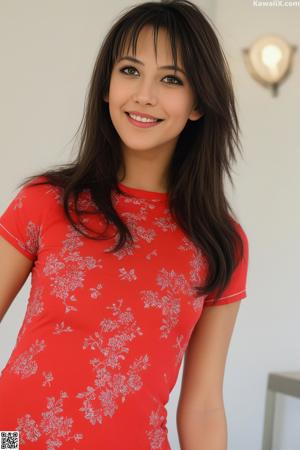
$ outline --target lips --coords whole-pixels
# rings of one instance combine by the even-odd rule
[[[129,112],[125,111],[125,112],[129,117],[129,114],[133,114],[139,116],[143,118],[146,118],[158,121],[163,121],[164,119],[157,118],[153,116],[146,114],[144,114],[136,112]]]

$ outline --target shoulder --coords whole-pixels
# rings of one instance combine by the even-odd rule
[[[233,221],[234,226],[236,230],[240,236],[243,242],[243,243],[248,244],[248,238],[247,233],[244,228],[239,222]]]
[[[18,221],[22,221],[27,220],[34,223],[42,223],[45,219],[57,204],[61,204],[61,195],[60,188],[53,186],[47,182],[47,178],[43,176],[37,176],[23,184],[17,191],[1,216],[1,221],[9,220]]]
[[[15,200],[22,204],[27,204],[27,207],[31,206],[35,208],[39,207],[44,209],[48,207],[55,200],[58,202],[60,202],[62,192],[60,188],[56,186],[51,185],[48,180],[46,176],[38,176],[25,183],[19,190],[15,198]]]

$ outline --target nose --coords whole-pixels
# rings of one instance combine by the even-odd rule
[[[157,96],[155,92],[154,85],[155,84],[150,81],[144,80],[137,84],[137,87],[134,96],[134,101],[135,101],[142,104],[155,104],[157,101]]]

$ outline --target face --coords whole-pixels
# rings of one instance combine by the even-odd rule
[[[120,138],[123,151],[128,150],[153,154],[164,151],[169,153],[174,150],[180,134],[188,120],[197,120],[201,115],[195,108],[194,96],[186,75],[179,71],[175,74],[174,70],[158,68],[162,66],[173,65],[171,47],[166,32],[160,28],[158,35],[157,46],[157,60],[156,62],[153,38],[153,28],[148,26],[142,29],[138,38],[135,58],[139,59],[143,64],[127,60],[116,61],[112,71],[108,95],[104,100],[108,102],[111,119]],[[157,118],[164,119],[157,125],[146,128],[141,128],[131,123],[126,113],[129,111],[136,111],[149,114]],[[178,54],[177,66],[184,70]],[[134,57],[130,51],[129,56]],[[122,58],[129,54],[123,54]]]

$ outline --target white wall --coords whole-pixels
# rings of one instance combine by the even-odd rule
[[[223,43],[233,74],[243,135],[244,161],[239,164],[235,200],[243,222],[246,226],[250,243],[250,265],[248,295],[241,312],[232,345],[225,386],[228,409],[229,426],[231,430],[229,450],[255,450],[261,448],[265,393],[268,372],[300,370],[300,333],[299,329],[300,307],[298,287],[299,283],[300,225],[299,202],[299,168],[300,164],[299,140],[300,66],[299,56],[300,38],[299,28],[300,20],[300,7],[254,7],[252,1],[229,0],[217,2],[215,22],[223,38]],[[291,44],[298,45],[293,73],[281,86],[278,98],[272,97],[267,89],[262,87],[249,77],[241,58],[241,48],[247,47],[257,37],[267,32],[277,33],[286,38]],[[278,396],[274,450],[297,450],[300,444],[300,400],[289,397]]]
[[[259,450],[261,446],[265,392],[268,371],[299,370],[300,348],[299,324],[300,312],[298,288],[299,223],[300,219],[296,172],[299,180],[299,144],[298,129],[300,92],[299,83],[299,57],[297,53],[294,71],[281,87],[278,98],[273,98],[269,92],[249,77],[242,60],[241,48],[246,47],[259,35],[265,32],[279,32],[294,44],[299,45],[299,31],[300,8],[253,7],[251,0],[222,0],[216,2],[196,2],[204,7],[218,28],[233,74],[243,136],[244,160],[239,159],[234,169],[235,192],[228,186],[229,198],[248,235],[250,247],[250,261],[248,279],[248,298],[243,300],[230,348],[224,382],[224,391],[229,433],[228,450]],[[133,2],[118,0],[109,3],[99,0],[55,0],[40,2],[36,0],[2,0],[0,7],[0,45],[1,57],[0,88],[1,92],[0,117],[2,128],[0,136],[0,212],[15,194],[14,190],[23,177],[54,164],[69,160],[72,144],[71,140],[81,120],[88,81],[101,40],[116,16]],[[300,401],[280,397],[278,404],[284,413],[276,415],[275,450],[295,450],[299,447],[300,431],[295,418],[300,417]],[[29,285],[28,281],[11,306],[0,326],[0,369],[6,364],[25,314]],[[168,428],[172,450],[179,450],[175,418],[183,367],[170,398]]]

